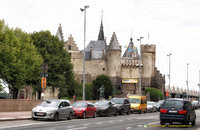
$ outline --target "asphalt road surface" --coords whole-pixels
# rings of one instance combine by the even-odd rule
[[[52,121],[38,120],[36,121],[32,120],[28,120],[8,121],[0,122],[0,130],[52,130],[144,130],[142,129],[149,130],[154,130],[163,129],[165,130],[170,129],[168,130],[179,129],[196,130],[200,129],[200,109],[196,111],[197,118],[196,121],[196,126],[192,127],[184,127],[180,125],[181,128],[177,128],[176,129],[177,125],[170,125],[166,124],[166,126],[160,126],[159,119],[159,112],[153,113],[137,114],[125,115],[127,114],[122,115],[106,117],[89,118],[83,119],[61,120],[63,121]]]

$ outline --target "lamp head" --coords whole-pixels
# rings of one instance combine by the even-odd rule
[[[84,6],[85,9],[90,7],[87,5]]]
[[[84,9],[82,8],[79,9],[82,11],[84,11]]]

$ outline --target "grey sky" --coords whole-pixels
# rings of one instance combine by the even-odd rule
[[[189,85],[190,89],[198,89],[197,85],[199,81],[200,59],[200,45],[200,0],[0,0],[0,19],[4,19],[6,23],[8,23],[10,27],[19,27],[23,30],[29,33],[31,32],[43,30],[50,30],[54,34],[55,34],[60,23],[62,24],[65,40],[72,34],[79,49],[83,50],[83,21],[84,15],[79,9],[85,5],[89,5],[91,7],[87,9],[87,26],[86,43],[88,44],[90,40],[95,40],[98,38],[98,34],[101,18],[101,12],[103,9],[103,21],[105,37],[107,37],[107,43],[108,45],[113,32],[116,32],[117,37],[120,44],[123,48],[122,52],[126,51],[125,50],[124,46],[128,44],[132,33],[133,40],[135,45],[138,46],[137,38],[143,35],[144,39],[141,44],[155,44],[157,47],[156,65],[161,72],[161,73],[166,75],[166,85],[168,85],[168,67],[169,61],[167,55],[168,53],[172,53],[171,60],[171,85],[186,88],[186,81],[187,63],[189,63]],[[150,35],[150,39],[148,42],[148,31]]]

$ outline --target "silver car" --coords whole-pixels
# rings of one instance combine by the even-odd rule
[[[147,101],[147,111],[150,112],[156,112],[157,110],[155,102],[149,101]]]
[[[73,110],[71,104],[68,100],[52,99],[50,100],[48,100],[44,101],[40,104],[32,109],[32,118],[33,120],[40,119],[48,119],[59,120],[64,118],[70,120],[72,119],[73,115]]]

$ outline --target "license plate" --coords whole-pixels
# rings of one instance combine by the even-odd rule
[[[174,110],[170,110],[167,112],[172,113],[176,113],[178,112]]]
[[[37,115],[45,115],[42,113],[37,113]]]

